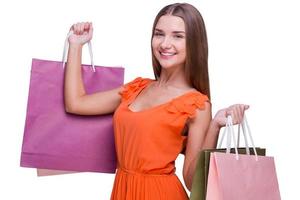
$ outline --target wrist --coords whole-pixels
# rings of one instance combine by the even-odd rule
[[[83,46],[83,44],[77,43],[71,43],[69,44],[70,48],[75,49],[81,49]]]
[[[222,126],[216,121],[218,120],[212,119],[210,124],[211,128],[215,129],[218,133],[219,131],[220,130]]]

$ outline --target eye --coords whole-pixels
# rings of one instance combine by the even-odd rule
[[[163,36],[163,34],[158,32],[155,32],[154,35],[157,36]]]
[[[175,35],[175,38],[185,38],[181,35]]]

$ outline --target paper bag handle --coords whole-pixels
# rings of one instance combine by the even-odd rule
[[[67,38],[66,36],[64,47],[62,60],[63,64],[63,69],[65,65],[65,64],[67,60],[67,55],[66,57],[69,47],[69,42],[68,40],[69,36],[73,34],[73,33],[72,29],[67,35]],[[91,61],[91,65],[93,72],[97,71],[95,69],[93,58],[92,45],[90,40],[88,43],[89,52]]]
[[[233,126],[232,118],[229,114],[226,119],[226,125],[224,129],[222,137],[218,146],[218,148],[221,148],[225,135],[227,134],[227,138],[226,153],[230,153],[231,143],[231,137],[233,137],[234,146],[235,148],[236,157],[238,160],[238,153],[237,149],[239,144],[240,130],[238,132],[238,146],[236,143],[234,131]],[[244,114],[243,120],[239,126],[241,125],[242,127],[245,143],[247,156],[248,155],[250,155],[249,147],[248,144],[247,137],[246,133],[248,133],[251,143],[254,153],[256,157],[256,160],[258,160],[257,154],[253,139],[249,125],[247,119],[246,115]],[[247,132],[246,130],[247,128]]]

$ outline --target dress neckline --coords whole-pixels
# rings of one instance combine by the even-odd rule
[[[161,104],[156,105],[152,107],[143,109],[144,110],[134,111],[129,108],[129,107],[134,101],[142,92],[144,89],[149,87],[151,83],[155,81],[156,80],[151,79],[147,79],[150,81],[142,87],[141,88],[134,96],[133,94],[133,98],[130,101],[126,103],[126,109],[132,113],[141,113],[153,111],[157,109],[165,106],[169,104],[175,100],[182,98],[182,97],[190,95],[195,93],[199,93],[199,91],[195,90],[191,90],[175,97],[169,100],[168,101]]]

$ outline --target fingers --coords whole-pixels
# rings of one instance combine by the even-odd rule
[[[91,39],[93,35],[93,26],[91,22],[90,24],[88,34]]]
[[[245,110],[249,109],[249,105],[241,104],[235,104],[227,108],[226,113],[226,118],[229,115],[231,115],[233,122],[233,124],[238,124],[242,122],[244,115]]]
[[[82,35],[84,30],[84,25],[86,24],[80,23],[79,26],[79,34]]]
[[[91,29],[93,29],[92,24],[91,22],[78,22],[80,23],[73,24],[70,29],[70,31],[72,30],[74,34],[79,35],[86,34],[90,34],[90,32],[94,30]]]

